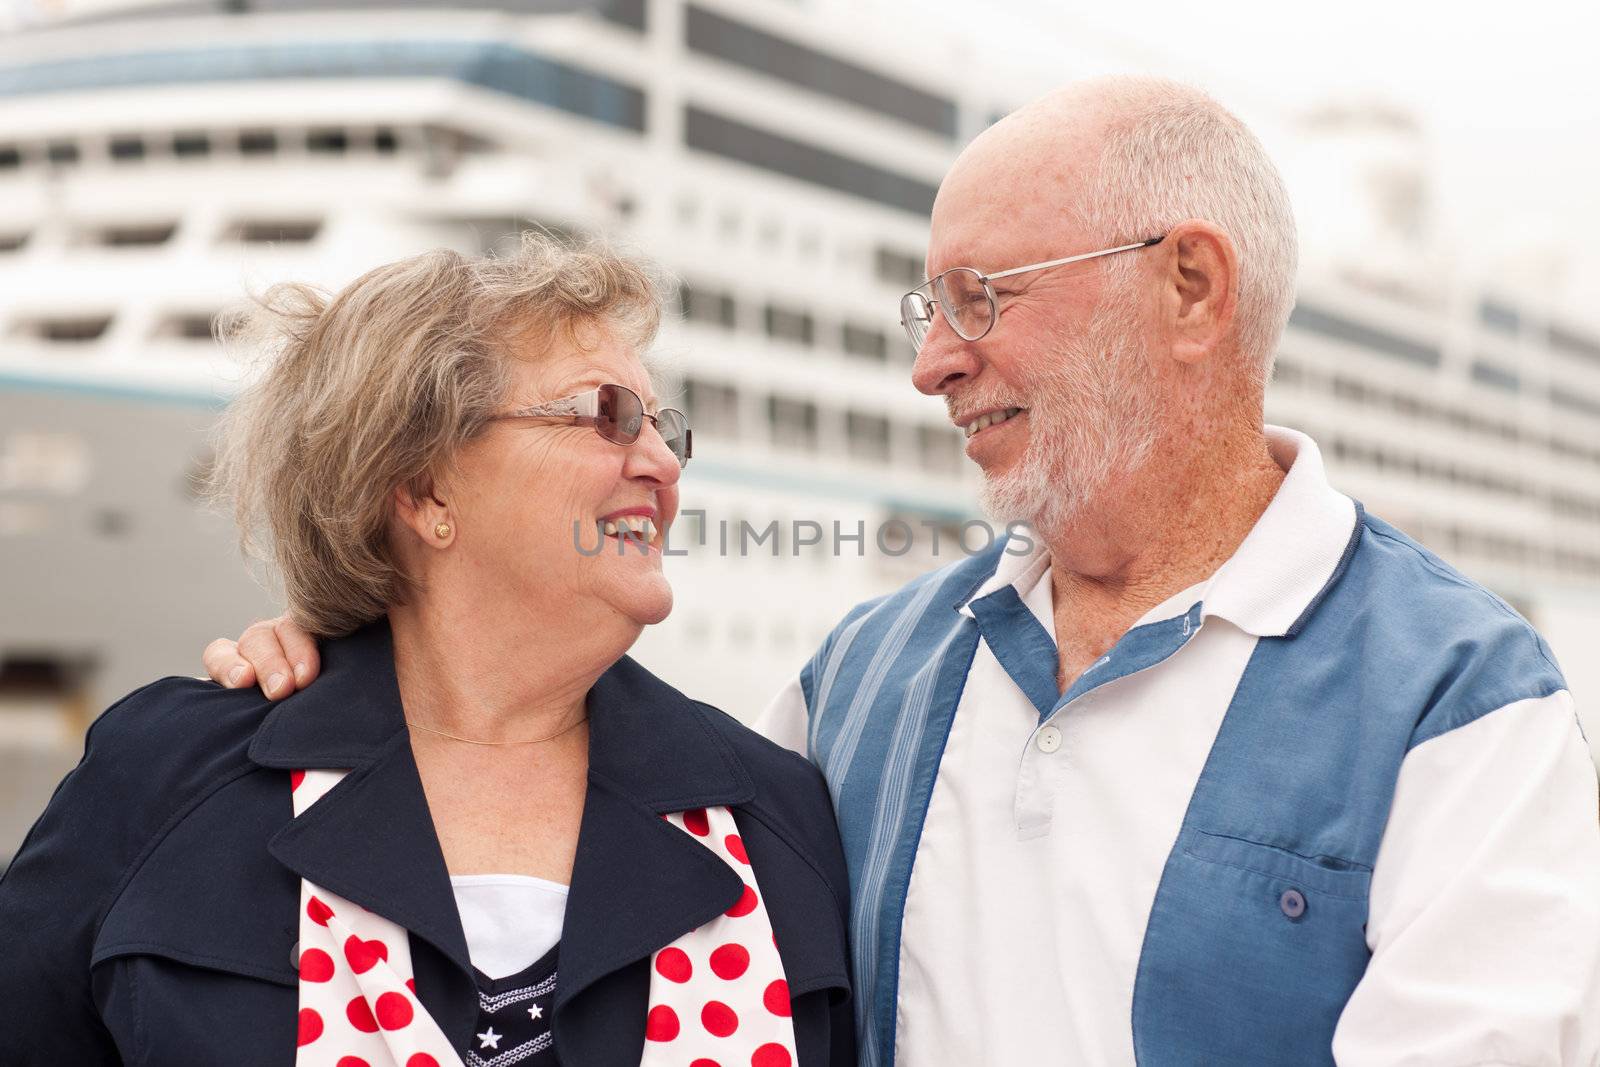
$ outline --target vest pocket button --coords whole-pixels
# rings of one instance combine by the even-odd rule
[[[1307,903],[1303,895],[1299,890],[1291,888],[1284,891],[1280,898],[1279,904],[1284,915],[1291,920],[1298,920],[1306,913]]]
[[[300,945],[297,940],[291,948],[290,955],[290,967],[298,972],[299,967],[300,951]]]

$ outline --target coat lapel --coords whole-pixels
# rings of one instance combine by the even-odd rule
[[[323,647],[324,673],[317,683],[283,701],[264,723],[251,746],[250,755],[260,765],[284,769],[347,768],[350,773],[312,807],[278,831],[268,843],[269,853],[292,872],[404,927],[411,935],[418,997],[457,1047],[466,1047],[476,1020],[476,1000],[469,956],[447,870],[404,725],[388,628],[380,623]]]
[[[565,1062],[599,1064],[614,1061],[617,1028],[643,1035],[645,1006],[637,982],[623,981],[618,974],[734,906],[743,890],[743,880],[708,849],[661,817],[665,813],[750,802],[755,791],[746,770],[705,718],[710,714],[624,657],[590,691],[591,744],[589,785],[565,919],[555,1009],[556,1043]],[[609,1035],[583,1021],[571,1009],[585,1000],[584,1021],[608,1015],[605,1004],[637,1017],[611,1018]],[[637,1063],[638,1048],[622,1041]]]

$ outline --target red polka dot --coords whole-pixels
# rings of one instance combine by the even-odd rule
[[[650,1010],[647,1016],[646,1036],[647,1040],[663,1042],[670,1041],[676,1038],[680,1031],[680,1022],[675,1012],[669,1006],[659,1005]]]
[[[720,1067],[720,1064],[714,1060],[706,1058],[698,1058],[691,1062],[690,1067]]]
[[[749,860],[742,840],[737,834],[730,834],[725,839],[724,844],[731,855],[740,862],[749,865]]]
[[[337,1062],[335,1067],[370,1067],[369,1062],[357,1056],[343,1056]]]
[[[705,809],[698,808],[683,812],[683,817],[685,828],[696,836],[704,837],[709,835],[709,821]]]
[[[406,979],[405,986],[415,995],[416,993],[415,979]]]
[[[734,1033],[738,1027],[738,1017],[732,1008],[719,1001],[710,1001],[703,1008],[701,1014],[702,1024],[708,1032],[718,1037],[726,1037]]]
[[[328,981],[333,976],[335,968],[334,962],[329,954],[319,949],[308,949],[300,954],[299,977],[304,981],[316,983]]]
[[[298,1033],[297,1046],[304,1046],[311,1043],[319,1038],[323,1032],[324,1026],[321,1016],[314,1010],[310,1008],[305,1008],[300,1010],[298,1018]]]
[[[435,1058],[428,1054],[419,1052],[410,1057],[406,1062],[406,1067],[441,1067]]]
[[[655,964],[656,971],[668,980],[678,983],[688,982],[692,976],[693,968],[690,958],[684,951],[675,947],[669,947],[661,951],[657,956]]]
[[[361,974],[371,969],[380,960],[387,960],[387,946],[379,939],[365,941],[353,935],[346,940],[343,948],[345,956],[355,974]]]
[[[782,1045],[775,1043],[768,1043],[760,1047],[752,1054],[751,1061],[752,1067],[790,1067],[792,1060],[790,1054]]]
[[[753,888],[746,885],[740,898],[725,914],[729,917],[741,917],[749,914],[756,909],[757,901],[757,896]]]
[[[308,901],[306,910],[309,918],[320,925],[326,926],[328,918],[333,915],[333,910],[318,898],[313,895]]]
[[[726,980],[735,980],[745,973],[749,966],[750,958],[748,951],[742,946],[734,943],[730,943],[721,946],[711,953],[710,964],[712,971],[719,977]]]
[[[291,783],[291,792],[297,790],[303,781],[306,773],[304,770],[295,770],[290,773]]]
[[[358,996],[349,1001],[346,1008],[346,1015],[352,1026],[363,1033],[376,1033],[379,1028],[370,1007],[364,997]]]
[[[381,994],[376,1003],[375,1015],[378,1025],[385,1030],[397,1030],[409,1025],[412,1021],[414,1014],[410,1001],[402,994],[394,991]]]
[[[780,979],[774,981],[767,986],[763,994],[763,1002],[768,1011],[776,1015],[787,1017],[791,1015],[791,1000],[786,980]]]

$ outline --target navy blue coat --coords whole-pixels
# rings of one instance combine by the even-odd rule
[[[478,1007],[466,943],[403,720],[386,623],[325,644],[323,677],[275,706],[252,690],[230,690],[182,677],[157,681],[113,705],[91,728],[82,762],[63,782],[0,883],[0,1065],[291,1065],[296,1050],[297,978],[291,959],[297,936],[300,879],[307,878],[409,930],[418,996],[459,1050],[468,1050]],[[790,988],[799,1061],[805,1067],[855,1063],[846,944],[848,882],[828,795],[817,770],[716,710],[687,698],[624,657],[590,691],[591,742],[588,784],[565,920],[552,1021],[556,1051],[568,1067],[637,1067],[643,1048],[650,954],[729,908],[742,894],[741,878],[659,814],[712,805],[730,806],[764,894]],[[291,817],[290,769],[351,768],[351,773],[300,819]]]

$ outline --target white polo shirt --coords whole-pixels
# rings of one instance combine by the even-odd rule
[[[1268,428],[1272,453],[1288,475],[1268,510],[1234,555],[1208,581],[1175,595],[1139,623],[1176,617],[1203,600],[1205,621],[1198,634],[1167,660],[1090,692],[1041,723],[1035,706],[981,640],[944,749],[912,872],[902,926],[895,1060],[906,1065],[1133,1064],[1132,996],[1147,919],[1196,782],[1259,634],[1282,630],[1326,583],[1352,533],[1354,505],[1328,485],[1315,444],[1297,432]],[[1341,1017],[1333,1048],[1339,1064],[1600,1064],[1600,849],[1595,772],[1567,691],[1509,705],[1413,748],[1404,761],[1371,884],[1367,940],[1373,958]],[[1055,628],[1049,554],[1039,542],[1027,556],[1003,555],[997,572],[969,601],[1010,585],[1050,634]],[[773,739],[804,753],[807,711],[798,680],[781,692],[757,725]]]

